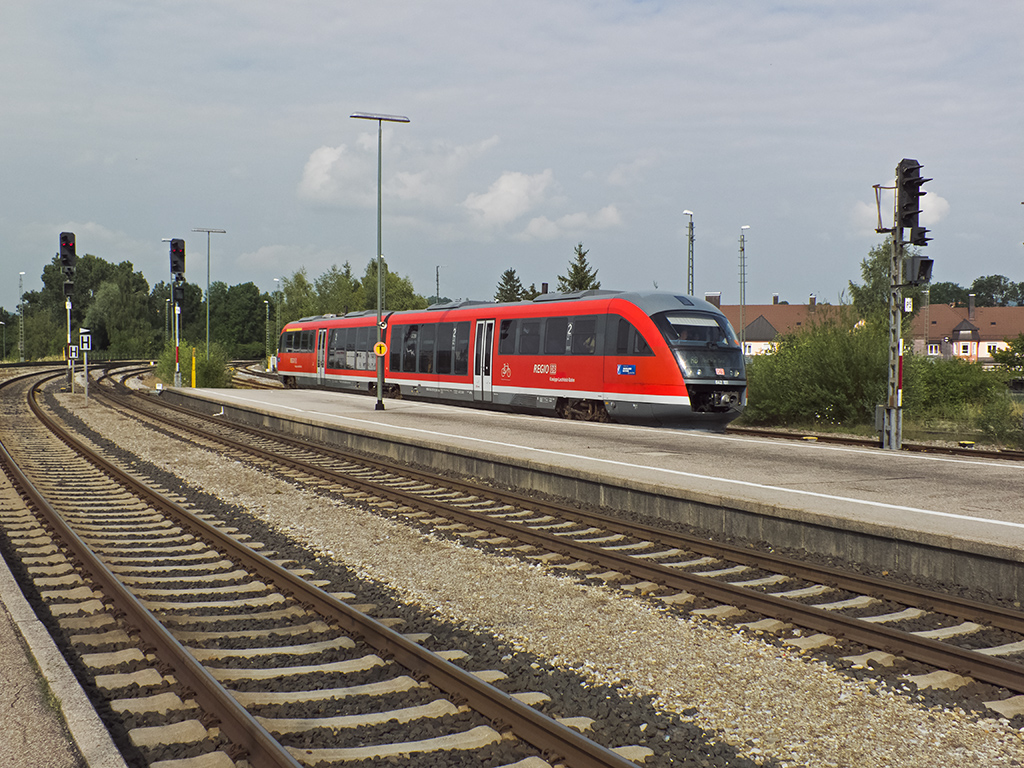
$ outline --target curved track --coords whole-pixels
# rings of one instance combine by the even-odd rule
[[[34,576],[48,609],[72,637],[95,686],[113,698],[112,707],[126,717],[129,741],[148,761],[220,752],[254,766],[288,766],[416,754],[429,755],[432,764],[444,765],[446,756],[478,752],[493,764],[509,764],[543,755],[571,766],[628,766],[631,762],[530,706],[544,700],[527,692],[510,696],[485,681],[502,673],[464,670],[459,652],[427,650],[428,637],[403,635],[344,600],[353,596],[333,594],[304,579],[308,574],[277,561],[221,522],[166,497],[110,463],[53,422],[27,378],[5,384],[0,400],[13,428],[3,451],[7,471],[35,512],[5,513],[2,520],[6,535]],[[355,733],[357,746],[338,747],[339,733]]]

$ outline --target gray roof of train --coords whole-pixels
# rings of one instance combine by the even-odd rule
[[[565,302],[595,298],[619,298],[632,302],[649,315],[668,310],[693,309],[721,314],[721,310],[714,305],[700,298],[667,292],[651,291],[633,292],[610,290],[589,290],[562,294],[556,293],[542,294],[532,300],[501,303],[470,300],[462,300],[427,306],[427,311],[441,311],[476,306],[531,306],[538,303]],[[354,317],[376,315],[376,309],[351,312],[343,316]],[[301,318],[299,322],[336,317],[337,315],[327,314],[325,315]]]

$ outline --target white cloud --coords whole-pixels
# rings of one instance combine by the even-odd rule
[[[645,171],[654,166],[654,158],[651,156],[645,156],[628,163],[622,163],[616,166],[608,175],[607,182],[614,186],[629,186],[640,182]]]
[[[467,168],[478,158],[499,144],[499,138],[495,136],[473,143],[453,146],[442,142],[425,148],[416,142],[388,145],[395,140],[385,129],[383,153],[390,173],[383,178],[383,195],[390,199],[432,208],[457,205],[459,195],[456,191]],[[311,153],[305,165],[297,192],[301,199],[318,204],[371,206],[376,204],[376,188],[377,136],[362,133],[351,146],[322,146]]]
[[[858,233],[874,233],[879,224],[879,205],[881,210],[881,227],[893,227],[894,207],[894,189],[882,189],[879,203],[858,201],[854,204],[851,214],[853,225]],[[931,192],[927,192],[920,200],[920,222],[922,226],[930,227],[944,219],[950,211],[950,205],[947,200]]]
[[[596,230],[602,230],[622,226],[622,218],[615,205],[609,205],[592,214],[581,212],[565,215],[553,221],[543,216],[532,219],[522,233],[521,237],[528,239],[550,240],[569,235],[580,235]]]
[[[319,204],[335,204],[346,201],[366,204],[369,186],[366,178],[371,169],[364,158],[354,156],[344,145],[336,147],[322,146],[312,152],[305,165],[297,191],[300,198]]]
[[[921,210],[920,221],[923,226],[931,226],[943,220],[948,214],[950,210],[950,205],[947,200],[933,193],[929,192],[921,199]]]
[[[479,194],[470,194],[463,203],[464,207],[476,213],[484,224],[491,226],[502,226],[511,222],[523,215],[543,201],[545,192],[553,183],[553,173],[549,168],[539,174],[530,175],[519,172],[505,172],[491,185],[487,192]]]
[[[303,246],[280,244],[263,245],[255,251],[240,253],[231,260],[241,274],[250,274],[256,270],[272,275],[290,276],[301,267],[305,267],[311,281],[332,265],[342,263],[349,259],[346,255],[311,246]],[[269,290],[276,288],[277,284],[265,286]]]

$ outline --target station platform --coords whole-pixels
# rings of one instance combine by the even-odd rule
[[[684,523],[709,532],[832,556],[874,569],[988,591],[999,596],[1024,600],[1024,462],[846,447],[813,442],[774,440],[704,431],[581,422],[387,398],[379,411],[374,397],[317,390],[170,389],[161,394],[214,416],[284,427],[295,433],[454,472],[474,475],[508,487],[570,499],[611,511],[623,509]]]

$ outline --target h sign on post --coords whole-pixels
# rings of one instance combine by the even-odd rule
[[[88,365],[88,353],[91,349],[91,330],[86,328],[80,328],[80,335],[79,340],[83,355],[84,391],[86,403],[88,405],[88,388],[89,384]]]

